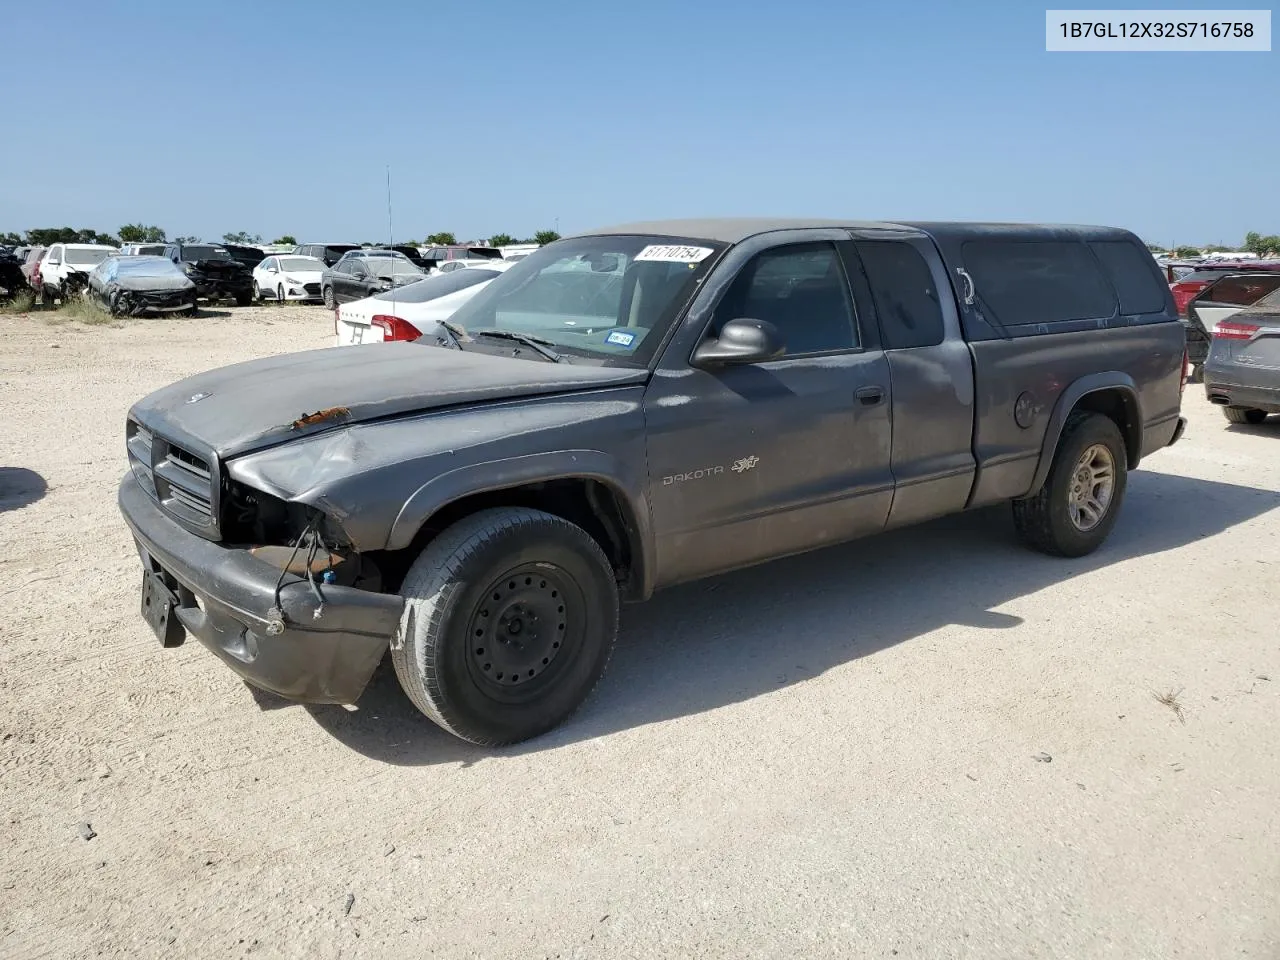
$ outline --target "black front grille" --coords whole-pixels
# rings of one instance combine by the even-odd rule
[[[217,536],[215,474],[210,462],[187,449],[159,436],[134,421],[129,421],[126,438],[130,467],[140,485],[172,515],[196,532],[211,538]]]
[[[310,295],[319,296],[321,292],[321,284],[317,283],[306,283],[303,288],[306,293]]]

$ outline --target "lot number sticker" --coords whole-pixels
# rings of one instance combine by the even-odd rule
[[[646,261],[683,263],[694,264],[700,262],[713,253],[713,249],[698,246],[676,245],[649,245],[642,249],[634,258],[636,262]]]
[[[606,338],[606,343],[627,347],[631,347],[636,338],[636,334],[619,331],[612,331]]]

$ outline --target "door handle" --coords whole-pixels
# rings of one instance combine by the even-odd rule
[[[855,392],[855,397],[864,405],[875,405],[881,402],[884,397],[884,389],[879,386],[868,386],[860,389]]]

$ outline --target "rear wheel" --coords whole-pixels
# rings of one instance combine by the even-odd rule
[[[431,542],[412,565],[400,590],[407,601],[392,659],[400,684],[417,708],[447,731],[476,744],[496,745],[520,742],[556,727],[577,709],[603,675],[618,629],[618,594],[613,572],[599,545],[585,531],[560,517],[527,508],[498,508],[479,512],[456,523]]]
[[[1257,425],[1263,423],[1269,414],[1264,410],[1234,406],[1227,406],[1222,408],[1225,416],[1228,421],[1235,424],[1244,424]]]
[[[1018,533],[1027,544],[1040,551],[1057,556],[1076,557],[1091,553],[1105,540],[1116,520],[1127,483],[1127,454],[1119,429],[1111,419],[1100,414],[1077,412],[1069,416],[1044,485],[1034,496],[1013,502],[1013,516]]]

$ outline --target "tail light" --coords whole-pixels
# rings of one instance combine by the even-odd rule
[[[371,325],[383,331],[383,342],[398,341],[414,341],[423,335],[414,325],[403,319],[392,315],[374,315],[371,320]]]
[[[1171,285],[1171,290],[1179,317],[1186,318],[1188,305],[1192,299],[1209,285],[1207,281],[1180,281]]]
[[[1212,335],[1215,339],[1234,340],[1251,340],[1260,329],[1259,325],[1230,320],[1225,320],[1218,323],[1212,331]]]

